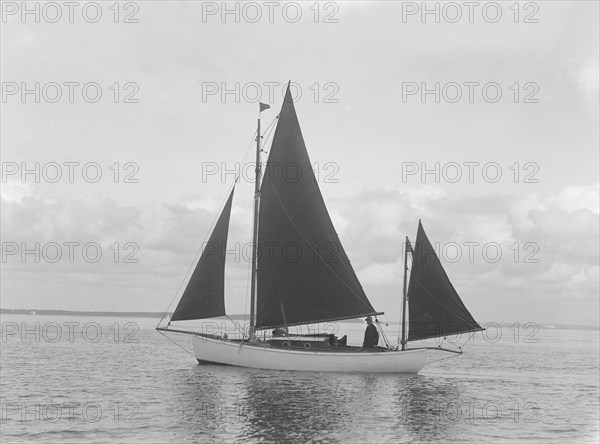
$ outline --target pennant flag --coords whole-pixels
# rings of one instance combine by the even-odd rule
[[[258,112],[261,112],[267,109],[270,109],[270,105],[262,103],[263,102],[259,102],[259,107],[260,111]]]

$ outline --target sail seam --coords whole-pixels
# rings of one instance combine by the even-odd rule
[[[296,230],[302,237],[312,251],[318,256],[321,261],[341,283],[345,285],[350,291],[361,303],[363,305],[371,310],[374,310],[372,306],[367,305],[360,296],[356,293],[354,289],[347,284],[332,268],[322,257],[319,252],[312,247],[310,242],[307,238],[302,231],[293,220],[289,214],[287,210],[281,201],[272,183],[269,183],[279,204],[283,210],[286,216],[290,221],[293,226]]]
[[[456,312],[449,307],[445,304],[437,297],[429,291],[419,279],[411,275],[411,280],[413,277],[415,281],[434,299],[443,307],[447,309],[449,313],[466,322],[470,323],[472,322],[465,321],[465,319],[463,315],[459,313]]]

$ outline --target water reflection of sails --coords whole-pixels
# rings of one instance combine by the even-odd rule
[[[244,387],[240,377],[241,369],[221,366],[202,366],[179,371],[175,373],[172,390],[177,399],[178,408],[177,421],[173,426],[173,442],[189,442],[222,441],[224,436],[230,436],[232,441],[242,436],[245,419],[241,408],[240,397],[244,397]]]
[[[455,440],[460,436],[459,427],[463,420],[461,405],[461,393],[459,385],[454,380],[446,380],[435,377],[407,377],[397,379],[393,410],[398,427],[395,429],[404,431],[395,439],[404,440],[408,437],[412,441],[432,441],[447,442]]]
[[[242,409],[245,419],[245,436],[258,439],[267,437],[277,442],[288,442],[296,440],[311,441],[325,438],[327,431],[335,432],[340,423],[344,423],[344,414],[343,407],[345,394],[335,382],[334,375],[323,375],[315,373],[292,373],[294,374],[249,371],[244,373],[244,384],[247,388],[246,396],[239,401],[244,405]]]

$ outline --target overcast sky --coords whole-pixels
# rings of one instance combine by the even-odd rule
[[[498,3],[500,9],[483,1],[471,11],[463,3],[427,5],[440,13],[421,16],[421,2],[279,3],[271,10],[262,1],[222,16],[221,3],[152,1],[84,8],[39,4],[39,24],[34,12],[22,16],[21,2],[3,2],[2,38],[2,308],[138,311],[165,311],[189,269],[234,179],[230,172],[242,161],[255,129],[259,97],[273,108],[262,113],[265,128],[281,108],[283,86],[292,79],[297,96],[296,108],[307,147],[334,224],[370,301],[392,321],[398,319],[402,280],[403,236],[414,239],[419,218],[433,243],[438,243],[446,271],[471,313],[478,321],[599,324],[599,288],[599,26],[598,2],[560,2]],[[249,168],[236,192],[230,234],[231,253],[227,271],[227,309],[230,314],[247,312],[248,266],[243,249],[251,239],[252,176]],[[95,243],[101,247],[102,257],[94,263]],[[21,174],[24,167],[34,171],[39,162],[39,173]],[[23,246],[35,252],[22,257]],[[55,261],[57,243],[63,255]]]

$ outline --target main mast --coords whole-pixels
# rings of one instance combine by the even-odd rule
[[[406,237],[405,251],[404,258],[404,272],[403,295],[402,325],[401,340],[401,349],[404,350],[406,349],[406,328],[407,294],[407,275],[408,267],[407,262],[408,254],[408,250],[410,247],[408,237]]]
[[[259,114],[257,127],[256,148],[255,188],[254,201],[253,237],[252,250],[252,263],[251,286],[250,317],[249,341],[255,341],[255,327],[256,323],[255,316],[256,287],[257,271],[257,253],[258,231],[258,222],[259,212],[261,168],[260,158],[261,126],[260,114],[264,108],[262,102],[259,105]]]

